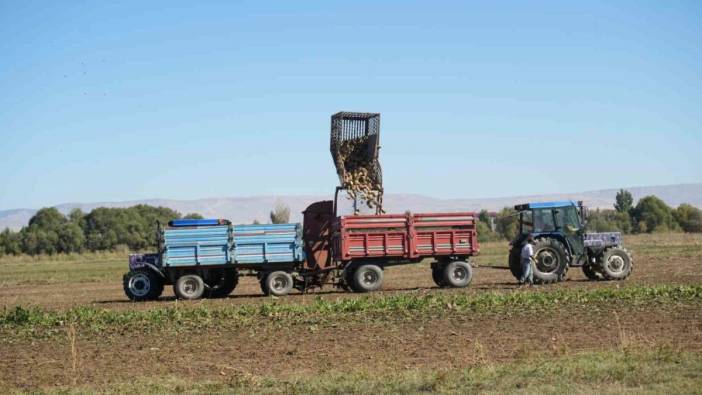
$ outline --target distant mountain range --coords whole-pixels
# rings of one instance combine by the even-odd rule
[[[291,208],[291,221],[301,221],[301,212],[312,202],[334,198],[329,196],[316,196],[285,195],[279,196],[226,197],[222,198],[208,198],[189,200],[155,199],[115,202],[77,203],[67,203],[54,206],[62,212],[67,213],[76,207],[86,212],[98,207],[127,207],[139,204],[169,207],[183,214],[196,212],[210,218],[226,218],[235,223],[251,223],[256,219],[263,223],[268,221],[270,210],[280,201]],[[454,211],[478,211],[482,209],[497,211],[506,206],[512,206],[519,203],[555,200],[582,200],[591,208],[612,208],[618,188],[576,193],[552,194],[475,199],[441,199],[415,194],[386,194],[384,200],[384,206],[387,212],[404,212],[408,210],[415,212]],[[682,203],[688,203],[702,208],[702,183],[626,188],[634,196],[635,200],[648,195],[655,195],[662,199],[670,206],[677,206]],[[0,210],[0,229],[8,228],[16,230],[25,225],[37,209]]]

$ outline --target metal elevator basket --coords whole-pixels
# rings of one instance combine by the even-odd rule
[[[355,159],[362,160],[368,164],[370,178],[377,181],[377,189],[380,194],[380,204],[382,200],[382,170],[379,162],[380,134],[380,113],[343,112],[339,112],[331,116],[330,150],[340,182],[341,188],[346,188],[344,177],[347,172],[345,161],[349,159],[342,157],[342,146],[354,140],[361,144],[367,145],[362,152],[358,152]]]

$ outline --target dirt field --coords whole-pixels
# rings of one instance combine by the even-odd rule
[[[127,255],[109,254],[75,260],[38,260],[34,262],[24,260],[0,259],[0,306],[33,305],[56,309],[88,305],[100,308],[119,309],[138,309],[162,307],[166,301],[174,302],[172,287],[166,287],[162,299],[157,302],[135,304],[128,301],[122,290],[121,278],[127,269]],[[569,288],[614,287],[633,284],[702,284],[702,236],[696,235],[675,234],[659,236],[644,235],[628,237],[625,242],[634,257],[634,270],[632,275],[625,283],[588,281],[579,269],[575,268],[570,271],[566,282],[539,288],[539,292]],[[383,289],[379,294],[413,291],[463,293],[479,293],[487,290],[507,292],[516,288],[516,283],[506,266],[508,243],[485,243],[481,248],[481,254],[476,260],[479,266],[474,273],[474,280],[470,288],[459,290],[439,290],[432,281],[428,262],[412,265],[387,268]],[[232,295],[228,299],[197,302],[212,305],[265,302],[256,278],[244,277]],[[285,302],[304,303],[319,294],[330,298],[358,296],[327,287],[312,294],[302,295],[295,292],[287,297]]]
[[[203,392],[246,392],[252,388],[265,388],[267,392],[292,392],[264,386],[272,380],[294,380],[343,374],[404,375],[408,372],[457,374],[459,370],[477,366],[500,366],[518,361],[554,360],[593,353],[653,350],[692,353],[693,364],[699,364],[702,347],[702,297],[666,302],[627,301],[579,303],[551,301],[550,307],[528,308],[519,306],[480,310],[472,314],[451,309],[332,314],[303,313],[298,317],[281,319],[257,316],[245,322],[226,321],[193,329],[172,324],[141,330],[122,325],[94,329],[87,326],[29,329],[25,326],[3,328],[0,344],[0,390],[48,390],[74,388],[89,392],[96,390],[127,392],[135,390],[124,383],[145,382],[156,392],[186,391]],[[579,270],[573,270],[565,283],[518,291],[509,270],[505,270],[506,244],[485,244],[471,288],[459,290],[439,290],[433,286],[427,263],[388,269],[384,289],[370,298],[382,298],[397,295],[445,295],[526,294],[586,292],[624,287],[646,287],[665,284],[702,285],[702,237],[686,235],[634,236],[625,240],[635,259],[634,275],[625,282],[588,282]],[[230,298],[186,303],[174,301],[169,288],[160,302],[128,303],[119,283],[127,262],[119,256],[109,255],[68,260],[41,260],[29,262],[14,258],[0,261],[0,304],[6,309],[30,305],[57,312],[84,306],[118,312],[137,310],[154,311],[174,306],[187,309],[224,308],[272,302],[271,298],[262,297],[257,283],[247,278]],[[316,294],[294,295],[273,301],[278,304],[302,305],[312,303],[320,296],[326,300],[360,297],[327,289]],[[671,380],[702,385],[699,373]],[[618,390],[624,381],[609,378],[601,389]],[[352,387],[344,392],[367,392],[364,388]],[[214,387],[192,387],[201,382],[213,383]],[[170,379],[181,383],[169,387]],[[540,393],[538,383],[530,389]],[[381,387],[390,392],[399,387]]]

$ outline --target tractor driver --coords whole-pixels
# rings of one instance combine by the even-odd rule
[[[521,254],[520,254],[522,274],[518,284],[522,285],[526,284],[530,286],[533,285],[533,271],[531,266],[531,262],[534,256],[534,248],[533,250],[534,239],[533,235],[529,234],[521,250]]]

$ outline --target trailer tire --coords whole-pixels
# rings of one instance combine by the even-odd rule
[[[174,292],[178,299],[191,300],[199,299],[203,296],[205,289],[205,284],[203,280],[200,276],[193,274],[187,274],[179,277],[174,284]]]
[[[448,286],[456,288],[462,288],[466,287],[471,283],[473,275],[472,267],[469,263],[462,261],[454,261],[447,264],[443,267],[442,278],[444,283]]]
[[[283,271],[273,271],[264,275],[261,281],[261,288],[264,294],[264,295],[279,296],[285,296],[293,289],[293,279],[290,273]]]
[[[625,248],[617,247],[613,247],[605,250],[605,251],[600,261],[599,270],[606,280],[623,280],[630,276],[633,269],[633,260],[629,252]]]
[[[130,271],[123,276],[123,289],[128,298],[133,301],[138,301],[155,300],[162,294],[164,286],[163,279],[156,273],[148,269],[144,268]]]
[[[224,298],[231,294],[238,284],[239,279],[239,275],[237,269],[225,269],[217,281],[212,281],[212,284],[208,283],[209,289],[207,293],[207,298]]]
[[[537,238],[534,244],[534,257],[535,263],[532,264],[534,282],[541,284],[555,283],[564,280],[569,267],[569,262],[564,245],[558,240],[551,238]]]
[[[434,263],[436,264],[433,264],[431,269],[432,279],[436,285],[440,288],[444,288],[448,286],[447,285],[444,281],[443,276],[444,267],[445,265],[438,263]]]
[[[352,277],[351,288],[356,292],[362,293],[375,291],[381,288],[383,280],[383,271],[379,266],[371,264],[359,265],[353,272]]]

